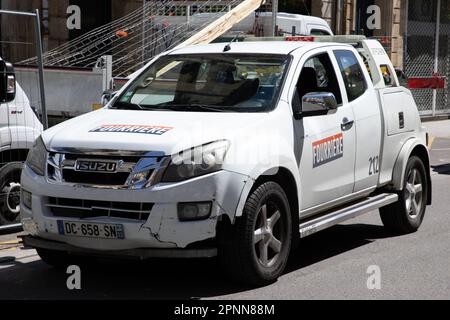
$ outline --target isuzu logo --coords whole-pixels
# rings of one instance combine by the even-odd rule
[[[85,172],[109,173],[116,173],[120,163],[120,161],[112,161],[90,160],[81,160],[81,159],[76,161],[75,169],[76,171]]]

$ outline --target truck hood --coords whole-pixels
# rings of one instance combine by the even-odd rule
[[[137,111],[103,109],[75,118],[60,124],[46,131],[42,136],[47,149],[54,150],[69,148],[81,149],[162,152],[167,155],[171,155],[187,149],[220,140],[233,140],[248,133],[255,124],[261,125],[261,121],[267,121],[267,113],[229,113],[201,112]]]

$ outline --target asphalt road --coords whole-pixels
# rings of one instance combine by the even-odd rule
[[[66,285],[68,275],[64,272],[53,269],[42,262],[33,250],[22,250],[16,239],[17,234],[0,236],[0,258],[16,257],[15,261],[0,262],[0,299],[198,299],[263,299],[267,300],[290,299],[450,299],[450,139],[435,139],[432,154],[433,205],[428,207],[423,226],[418,233],[399,237],[392,237],[384,230],[377,212],[353,220],[302,240],[300,247],[292,254],[285,274],[273,285],[256,289],[234,284],[223,277],[215,260],[155,261],[140,263],[120,263],[102,262],[97,265],[82,268],[81,290],[69,291]],[[380,289],[369,289],[367,283],[374,265],[380,272]]]

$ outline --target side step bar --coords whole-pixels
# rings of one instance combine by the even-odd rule
[[[329,213],[327,213],[319,217],[315,217],[300,224],[300,237],[303,238],[348,220],[385,206],[394,203],[398,201],[398,194],[385,193],[366,198],[361,201],[352,204],[346,207],[338,209]]]

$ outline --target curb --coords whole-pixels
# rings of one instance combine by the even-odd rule
[[[431,116],[421,117],[421,120],[423,123],[437,121],[449,120],[450,119],[450,115],[441,115],[439,116]]]

